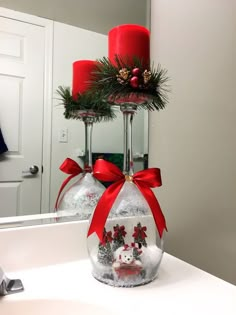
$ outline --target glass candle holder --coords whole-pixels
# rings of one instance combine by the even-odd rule
[[[80,220],[88,220],[96,206],[99,199],[104,192],[105,188],[93,175],[92,154],[92,135],[93,125],[96,120],[96,113],[92,111],[85,111],[79,110],[72,113],[83,121],[85,129],[85,147],[84,166],[83,171],[79,178],[63,195],[59,203],[58,210],[58,216],[72,215],[76,215]]]
[[[131,102],[123,104],[119,104],[123,114],[124,126],[124,150],[123,173],[114,165],[108,162],[101,161],[97,161],[99,166],[95,171],[96,163],[94,169],[94,175],[101,179],[100,174],[103,173],[102,180],[109,180],[113,179],[115,183],[107,189],[101,198],[91,218],[87,242],[89,255],[92,265],[92,274],[99,281],[113,286],[124,287],[132,287],[142,285],[153,281],[157,276],[158,269],[163,255],[163,239],[162,234],[165,221],[160,208],[158,215],[153,215],[155,208],[159,205],[148,185],[146,182],[151,181],[154,173],[159,175],[157,169],[152,169],[138,172],[134,174],[133,164],[132,141],[132,122],[138,106],[134,103]],[[157,233],[158,220],[160,220],[162,226]]]

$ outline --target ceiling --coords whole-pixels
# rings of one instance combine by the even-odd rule
[[[114,26],[122,24],[138,24],[146,26],[149,26],[149,20],[150,0],[41,0],[37,1],[33,0],[0,0],[0,6],[10,9],[50,19],[75,26],[105,34]]]

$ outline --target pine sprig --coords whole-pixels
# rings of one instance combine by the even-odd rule
[[[169,91],[167,83],[169,79],[167,76],[167,71],[160,66],[156,67],[152,66],[150,70],[143,67],[142,60],[136,57],[133,58],[133,62],[125,62],[124,57],[123,59],[116,55],[116,65],[112,64],[108,58],[104,57],[98,61],[97,68],[93,73],[92,87],[93,91],[100,90],[104,97],[111,104],[117,104],[117,99],[130,96],[130,100],[134,99],[134,97],[143,101],[137,102],[137,106],[149,110],[157,110],[164,109],[168,101],[167,95]],[[136,75],[137,86],[134,86],[133,81]],[[133,74],[135,70],[139,73],[137,74]]]
[[[64,110],[64,115],[66,119],[77,119],[82,120],[82,116],[78,114],[78,111],[84,111],[88,113],[95,113],[95,122],[106,121],[114,119],[116,117],[113,109],[111,105],[106,102],[101,94],[97,91],[90,91],[82,94],[78,94],[76,99],[73,98],[71,91],[69,87],[65,87],[59,86],[56,92],[57,92],[60,97],[61,102],[60,104],[64,106],[65,112]]]

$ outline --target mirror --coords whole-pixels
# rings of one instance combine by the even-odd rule
[[[52,56],[52,72],[49,76],[47,89],[51,91],[51,99],[47,102],[50,106],[47,110],[50,115],[50,130],[43,129],[44,146],[38,155],[44,156],[46,147],[50,168],[43,165],[44,169],[42,186],[34,190],[29,184],[27,196],[28,202],[35,190],[41,190],[43,198],[39,200],[38,210],[34,207],[29,207],[32,211],[18,211],[11,194],[7,197],[6,185],[7,180],[4,176],[9,173],[3,165],[7,164],[14,155],[14,149],[8,154],[0,155],[0,170],[5,169],[5,174],[0,172],[0,196],[1,200],[0,215],[0,227],[16,226],[24,224],[34,224],[54,222],[55,214],[53,210],[58,191],[62,182],[67,176],[60,171],[59,167],[66,157],[70,157],[82,166],[84,143],[84,126],[82,122],[74,120],[66,120],[63,115],[63,106],[60,107],[56,90],[59,85],[66,86],[71,86],[72,70],[72,62],[81,59],[96,59],[107,55],[107,32],[114,26],[127,23],[148,26],[150,5],[149,1],[137,0],[128,0],[118,1],[104,0],[97,2],[85,0],[78,2],[61,0],[52,2],[44,1],[33,5],[28,1],[12,1],[2,0],[1,7],[41,17],[54,21],[53,27]],[[93,129],[92,152],[97,153],[109,153],[114,154],[123,152],[123,116],[118,112],[117,117],[113,122],[95,123]],[[135,117],[133,127],[133,149],[135,161],[135,171],[142,169],[144,161],[143,156],[148,153],[148,114],[140,109]],[[5,139],[12,143],[4,126],[4,116],[0,105],[0,124]],[[3,86],[0,98],[4,98],[7,87]],[[33,165],[28,166],[21,171],[26,174]],[[12,187],[12,191],[18,196],[17,186]],[[37,146],[31,143],[31,151],[36,150]],[[8,93],[10,103],[12,95]],[[36,99],[34,104],[37,108],[36,102],[40,99]],[[9,209],[17,209],[11,213]],[[15,119],[11,117],[11,124]],[[73,216],[72,221],[77,219]],[[132,10],[132,16],[129,15]],[[19,54],[21,54],[21,46]]]

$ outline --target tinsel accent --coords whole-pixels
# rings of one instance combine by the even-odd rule
[[[71,90],[69,87],[65,87],[59,86],[57,92],[61,98],[61,105],[64,105],[64,115],[66,119],[78,119],[83,120],[83,115],[77,113],[84,111],[84,116],[90,114],[95,115],[95,122],[106,121],[111,120],[115,118],[114,108],[111,107],[104,99],[102,95],[98,92],[90,91],[82,94],[78,94],[76,100],[72,96]]]
[[[142,102],[137,102],[138,107],[141,107],[148,110],[159,110],[164,108],[168,102],[167,95],[169,91],[167,84],[168,79],[166,70],[162,69],[160,65],[156,68],[153,66],[149,69],[144,69],[141,60],[134,57],[133,61],[130,65],[116,55],[116,65],[112,64],[108,58],[104,57],[98,61],[97,70],[93,72],[93,79],[91,88],[95,91],[99,90],[110,104],[117,105],[119,98],[130,98],[130,102],[135,98],[139,98]]]

